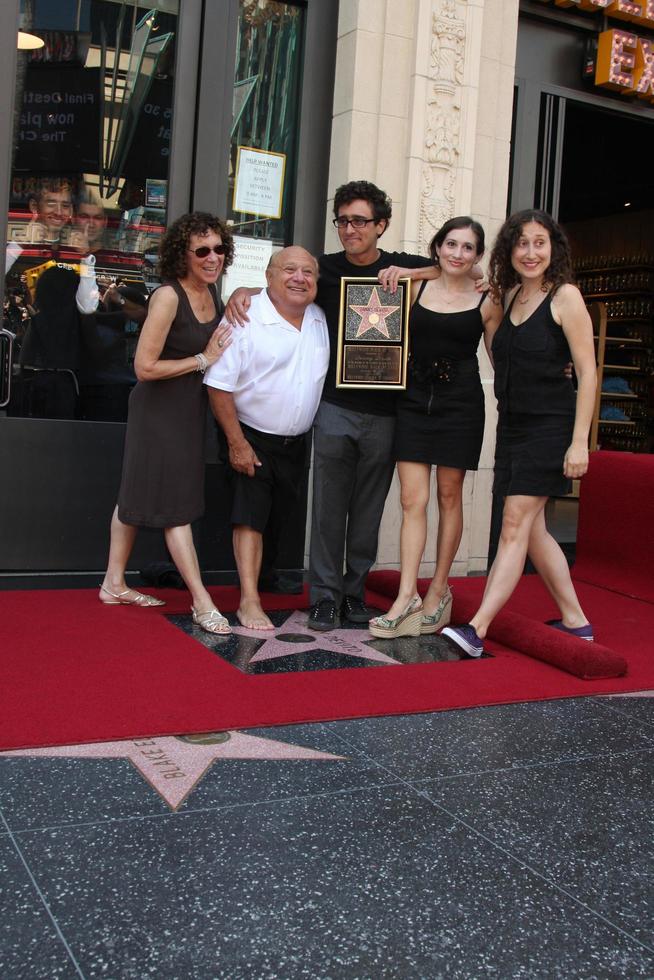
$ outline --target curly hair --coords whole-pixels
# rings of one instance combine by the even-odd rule
[[[167,280],[184,277],[187,273],[187,252],[192,234],[202,236],[212,232],[219,235],[225,248],[223,271],[230,266],[234,257],[234,248],[233,237],[224,221],[210,213],[197,211],[183,215],[172,223],[164,235],[159,246],[159,270],[162,279]]]
[[[574,282],[570,247],[567,237],[559,224],[546,211],[527,209],[511,215],[500,228],[490,256],[488,276],[491,290],[496,297],[501,298],[514,286],[520,283],[520,277],[512,265],[512,252],[520,237],[526,224],[533,222],[542,226],[548,233],[551,245],[551,261],[544,275],[543,288],[554,291],[564,284]]]
[[[369,203],[376,223],[384,220],[389,223],[392,213],[392,202],[386,193],[369,181],[361,180],[357,181],[351,181],[338,187],[335,193],[333,206],[334,216],[338,217],[339,210],[342,206],[350,203],[355,200],[363,200]]]
[[[475,236],[477,243],[477,247],[476,252],[478,257],[482,256],[485,250],[485,235],[483,227],[470,216],[456,216],[446,221],[434,236],[429,246],[429,253],[435,265],[439,264],[438,257],[436,249],[441,247],[447,236],[454,230],[470,229]]]

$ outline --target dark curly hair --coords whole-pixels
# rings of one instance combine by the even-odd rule
[[[429,253],[435,265],[439,265],[436,247],[440,248],[451,231],[463,229],[471,229],[477,241],[477,256],[481,258],[485,249],[485,235],[483,227],[470,216],[457,216],[447,220],[435,235],[429,245]]]
[[[205,235],[211,232],[219,235],[225,248],[223,270],[227,269],[232,263],[234,255],[233,237],[224,221],[210,213],[197,211],[183,215],[172,223],[164,235],[159,246],[159,270],[162,279],[166,280],[184,277],[187,273],[187,252],[192,235]]]
[[[392,202],[386,193],[369,181],[361,180],[357,181],[351,181],[338,187],[335,193],[333,206],[334,216],[338,217],[339,210],[342,206],[350,203],[355,200],[364,200],[370,204],[376,223],[383,220],[390,221],[392,213]]]
[[[531,222],[539,224],[548,232],[551,244],[551,261],[544,275],[543,288],[554,291],[564,284],[574,282],[570,247],[567,237],[561,227],[548,213],[541,210],[527,209],[511,215],[500,228],[490,256],[488,277],[492,293],[499,298],[503,298],[512,287],[520,283],[520,277],[513,267],[511,260],[512,252],[522,233],[525,225]]]

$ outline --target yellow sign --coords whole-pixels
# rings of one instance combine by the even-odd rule
[[[557,6],[576,9],[596,13],[601,11],[610,17],[637,23],[645,27],[654,28],[654,0],[554,0]]]
[[[654,39],[641,37],[626,28],[605,30],[599,34],[597,61],[595,71],[595,85],[654,101]],[[602,12],[607,16],[654,30],[654,0],[554,0],[556,6],[594,13]]]
[[[596,84],[627,93],[630,92],[642,98],[654,100],[654,42],[620,29],[603,31],[599,36],[595,80]]]

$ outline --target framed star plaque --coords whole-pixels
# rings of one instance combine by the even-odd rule
[[[395,294],[385,290],[375,277],[342,277],[341,282],[337,359],[336,388],[402,389],[406,387],[408,348],[408,325],[410,306],[410,278],[400,279]]]

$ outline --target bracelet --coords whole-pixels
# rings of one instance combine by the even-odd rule
[[[196,369],[199,373],[204,373],[209,363],[206,357],[203,353],[198,353],[194,355],[196,359],[198,365]]]

